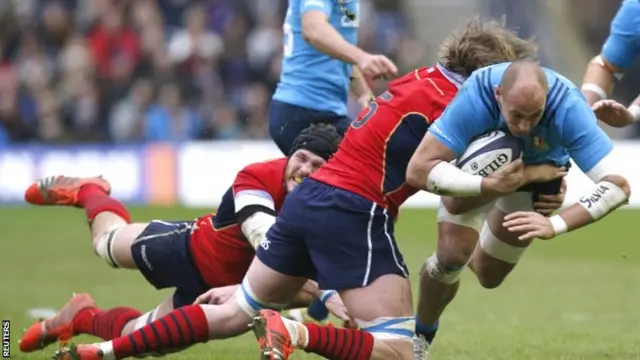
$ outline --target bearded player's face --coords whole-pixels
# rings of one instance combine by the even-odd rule
[[[295,187],[298,184],[306,177],[318,170],[325,162],[323,158],[307,150],[301,149],[295,152],[289,159],[286,170],[285,177],[285,184],[288,192],[292,191]]]

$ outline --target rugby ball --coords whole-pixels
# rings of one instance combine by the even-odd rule
[[[495,130],[481,136],[473,140],[469,145],[465,151],[456,162],[456,166],[464,172],[485,177],[490,175],[494,172],[506,165],[521,157],[523,152],[523,145],[521,140],[503,131]]]

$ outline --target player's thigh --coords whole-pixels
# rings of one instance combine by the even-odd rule
[[[131,223],[133,224],[120,225],[109,228],[94,238],[93,244],[95,253],[112,267],[121,268],[134,269],[138,268],[132,258],[131,247],[133,243],[147,227],[149,223]]]
[[[445,206],[441,202],[439,206],[437,218],[438,224],[438,237],[436,255],[439,262],[446,267],[452,267],[463,266],[467,263],[477,244],[478,237],[487,216],[487,213],[494,203],[491,203],[479,208],[470,211],[466,213],[455,215],[448,212]]]
[[[350,192],[317,182],[316,192],[311,209],[306,214],[317,220],[308,222],[305,236],[310,255],[317,273],[317,281],[321,289],[334,289],[339,291],[352,316],[364,321],[364,328],[370,327],[384,329],[386,324],[375,323],[377,319],[405,317],[404,321],[408,324],[412,313],[412,300],[407,268],[394,236],[394,225],[393,220],[384,208],[364,198]]]
[[[515,232],[510,232],[502,226],[503,220],[506,215],[517,211],[532,211],[532,194],[528,192],[517,192],[501,198],[496,201],[495,205],[490,211],[480,234],[479,246],[473,256],[472,267],[482,284],[486,287],[493,287],[498,286],[516,265],[530,244],[530,240],[524,241],[517,239],[523,233]]]
[[[308,209],[304,191],[299,191],[308,185],[305,181],[289,194],[276,220],[267,233],[265,239],[256,250],[256,255],[246,275],[241,287],[242,294],[246,299],[242,300],[244,310],[255,311],[265,308],[276,308],[290,302],[300,289],[307,279],[315,277],[315,272],[304,240],[303,227],[306,221],[304,214]],[[247,305],[251,309],[245,309]]]
[[[208,289],[200,273],[194,263],[190,247],[190,235],[193,223],[192,221],[178,222],[167,222],[159,220],[154,220],[146,227],[134,241],[130,249],[133,260],[139,270],[149,283],[157,289],[175,288],[195,294],[191,302],[202,292]],[[175,306],[181,306],[190,304],[188,299]]]

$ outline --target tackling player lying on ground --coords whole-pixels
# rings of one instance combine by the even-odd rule
[[[640,3],[636,0],[624,0],[611,24],[610,34],[605,43],[600,54],[591,60],[585,73],[581,89],[588,103],[594,110],[599,119],[602,109],[610,100],[606,100],[613,91],[616,82],[623,78],[625,70],[630,67],[640,54],[640,27],[638,27],[637,20],[640,16]],[[615,122],[606,122],[609,126],[623,127],[640,120],[640,95],[631,104],[628,109],[633,117],[617,116]]]
[[[360,19],[359,0],[289,0],[283,27],[283,47],[282,74],[269,107],[269,130],[271,137],[284,154],[288,154],[294,138],[311,123],[321,120],[335,126],[340,134],[344,134],[351,121],[347,114],[347,106],[349,90],[353,93],[360,104],[365,107],[373,97],[363,74],[372,78],[389,78],[396,75],[397,69],[393,62],[383,55],[370,54],[357,47],[358,30]]]
[[[462,199],[442,198],[438,216],[438,240],[436,252],[426,260],[421,273],[417,331],[425,347],[432,341],[438,327],[438,321],[447,304],[453,299],[460,285],[459,276],[468,264],[482,286],[489,289],[498,287],[513,269],[534,238],[548,239],[593,223],[627,202],[630,194],[630,186],[610,154],[614,144],[598,126],[595,115],[576,86],[558,73],[527,61],[495,65],[478,70],[466,81],[457,96],[427,133],[411,160],[407,172],[407,180],[411,185],[436,194],[465,198],[475,206],[460,206]],[[595,184],[579,201],[556,215],[547,217],[533,211],[540,194],[554,194],[561,185],[556,181],[521,189],[524,172],[523,165],[547,163],[569,167],[570,157]],[[502,130],[520,139],[524,145],[523,157],[507,165],[493,176],[483,177],[463,171],[449,162],[460,156],[473,138],[493,130]],[[631,116],[621,104],[612,103],[603,107],[603,116],[617,122],[616,115]]]
[[[454,96],[465,77],[478,68],[489,64],[528,58],[535,55],[535,48],[498,23],[481,24],[477,19],[455,34],[443,44],[442,63],[432,67],[418,69],[391,83],[389,90],[355,120],[336,154],[312,176],[301,183],[287,198],[275,223],[269,230],[264,246],[260,246],[236,296],[221,305],[193,305],[184,307],[133,332],[130,336],[95,345],[82,345],[57,352],[60,359],[72,354],[82,359],[120,358],[169,349],[177,345],[184,346],[244,330],[253,319],[263,359],[287,359],[296,347],[332,359],[411,359],[414,322],[408,273],[394,239],[394,222],[400,205],[418,190],[405,184],[406,166],[428,128]],[[282,318],[279,314],[266,309],[278,310],[291,301],[308,279],[316,278],[321,289],[339,289],[351,315],[358,319],[359,330],[300,323]],[[551,166],[538,166],[527,172],[532,183],[541,176],[556,175],[561,171]],[[172,323],[172,328],[165,328],[165,323]],[[181,338],[180,333],[194,335]]]
[[[107,341],[128,334],[180,307],[193,304],[197,297],[211,288],[240,283],[255,254],[255,248],[264,242],[264,235],[279,211],[286,195],[304,178],[316,171],[336,151],[341,137],[331,125],[313,125],[298,136],[289,157],[248,165],[238,173],[231,187],[223,197],[216,214],[209,214],[193,221],[173,222],[155,220],[149,223],[131,223],[129,214],[124,205],[109,196],[110,184],[101,178],[73,178],[57,176],[38,181],[27,190],[25,197],[28,202],[37,205],[64,205],[80,207],[86,210],[96,254],[114,268],[138,269],[155,289],[175,288],[175,293],[153,310],[143,315],[136,309],[121,307],[105,310],[99,309],[88,294],[75,295],[54,318],[35,323],[27,330],[19,344],[23,353],[38,350],[59,339],[66,339],[77,334],[91,334]],[[314,282],[310,281],[303,292],[289,306],[304,306],[313,299],[321,297],[336,315],[345,318],[343,305],[335,292],[321,294]],[[183,321],[180,316],[171,321]],[[238,333],[225,333],[226,337]]]

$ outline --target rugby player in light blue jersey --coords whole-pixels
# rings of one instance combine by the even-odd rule
[[[620,167],[610,155],[613,143],[598,126],[594,113],[576,86],[560,74],[531,62],[515,62],[489,66],[476,71],[467,79],[456,97],[429,129],[408,165],[407,182],[412,186],[434,193],[452,197],[443,197],[438,216],[439,236],[436,253],[426,260],[421,276],[416,332],[422,341],[415,343],[423,348],[416,350],[416,359],[426,358],[428,345],[435,335],[440,316],[457,291],[461,273],[468,264],[484,288],[497,288],[509,274],[534,238],[548,239],[593,223],[628,201],[630,194],[629,182],[621,175]],[[594,183],[579,202],[548,218],[534,211],[535,203],[561,191],[561,178],[523,189],[523,165],[544,164],[568,167],[570,157]],[[474,138],[493,130],[501,130],[521,139],[524,147],[523,158],[515,160],[487,178],[464,172],[449,162],[460,156]],[[607,106],[615,111],[623,109],[619,114],[628,115],[624,107],[616,103],[619,108]],[[467,209],[461,210],[462,202],[467,203]]]
[[[284,35],[283,41],[284,45],[282,69],[281,77],[271,102],[269,112],[269,130],[272,138],[283,153],[288,156],[293,141],[302,130],[308,127],[310,123],[321,121],[329,122],[343,135],[351,121],[347,115],[347,106],[349,87],[364,107],[373,96],[362,74],[374,78],[389,78],[397,73],[397,67],[386,56],[370,54],[356,47],[359,21],[359,0],[290,0],[283,27]]]
[[[592,59],[586,71],[581,89],[588,103],[592,106],[599,119],[614,127],[623,127],[640,120],[640,95],[636,98],[628,108],[633,117],[616,117],[617,122],[610,122],[600,116],[601,109],[610,101],[605,101],[613,91],[616,81],[621,80],[625,72],[640,55],[640,0],[624,0],[611,24],[610,33],[599,55]]]

